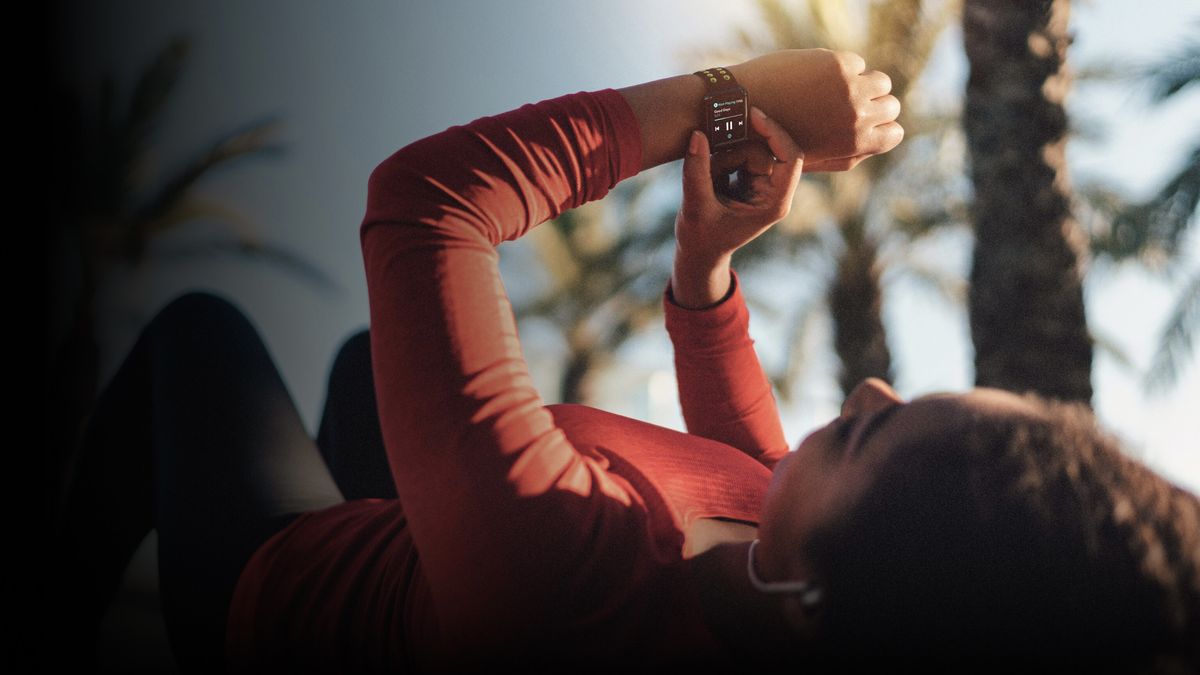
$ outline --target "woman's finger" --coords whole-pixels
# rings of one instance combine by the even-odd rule
[[[865,104],[861,111],[860,124],[863,130],[893,122],[898,118],[901,110],[900,100],[892,95],[885,95],[872,100]],[[859,142],[864,142],[866,138],[860,138]]]
[[[794,162],[802,157],[803,153],[788,133],[776,122],[767,116],[762,110],[755,106],[751,106],[751,122],[752,126],[758,134],[765,138],[771,151],[779,162],[790,163]]]
[[[877,124],[889,122],[896,120],[900,114],[901,108],[900,102],[894,95],[885,95],[873,100],[871,104],[871,117],[875,119]]]
[[[875,70],[868,70],[860,75],[864,93],[870,98],[873,99],[890,94],[892,87],[892,82],[890,77],[886,73]]]
[[[867,70],[867,66],[865,61],[861,56],[854,52],[848,51],[839,51],[834,54],[844,72],[854,75],[860,74]]]
[[[786,214],[803,168],[803,152],[783,127],[768,117],[760,108],[752,107],[751,115],[752,123],[760,134],[766,137],[768,143],[779,162],[779,166],[769,177],[768,181],[770,192],[767,202],[776,201],[784,205],[782,213]]]
[[[702,132],[694,130],[689,138],[688,149],[683,160],[683,181],[684,201],[685,205],[697,206],[717,201],[716,200],[711,172],[708,140]]]
[[[873,138],[874,152],[871,154],[881,154],[890,151],[900,144],[903,139],[905,133],[903,127],[897,122],[891,121],[875,127],[872,132]]]

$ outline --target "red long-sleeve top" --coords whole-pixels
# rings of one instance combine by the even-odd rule
[[[632,109],[618,92],[610,89],[563,96],[458,126],[406,146],[379,164],[370,177],[366,213],[360,229],[369,297],[372,358],[382,433],[399,500],[361,499],[303,515],[261,546],[239,578],[229,616],[227,647],[232,665],[243,669],[280,668],[339,671],[426,668],[500,655],[531,661],[574,654],[580,664],[652,661],[721,653],[721,646],[704,624],[682,553],[685,529],[695,518],[724,517],[755,523],[774,463],[787,451],[775,403],[748,336],[748,315],[735,274],[730,295],[710,309],[683,310],[664,292],[665,323],[672,340],[686,434],[584,406],[544,405],[530,378],[498,267],[496,246],[567,210],[600,197],[641,167],[640,131]]]

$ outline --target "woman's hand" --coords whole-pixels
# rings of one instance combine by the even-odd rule
[[[758,142],[745,143],[739,150],[710,157],[708,141],[703,132],[693,132],[683,166],[683,200],[675,222],[676,253],[672,278],[672,295],[676,303],[686,308],[698,308],[718,303],[730,289],[729,262],[733,252],[758,236],[787,215],[804,165],[804,156],[797,144],[781,126],[756,107],[751,107],[751,129],[766,143],[765,147]],[[739,162],[737,186],[727,185],[731,162]]]
[[[891,80],[885,73],[869,69],[863,58],[852,52],[821,49],[794,49],[773,52],[730,67],[735,76],[748,90],[751,101],[771,114],[803,150],[806,157],[806,171],[846,171],[870,156],[890,151],[901,142],[905,131],[896,121],[900,111],[900,101],[891,93]]]

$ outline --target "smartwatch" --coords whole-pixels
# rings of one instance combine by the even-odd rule
[[[748,116],[749,110],[748,95],[746,91],[726,68],[717,67],[694,72],[704,80],[707,89],[702,105],[706,125],[705,129],[712,152],[730,147],[748,138]]]

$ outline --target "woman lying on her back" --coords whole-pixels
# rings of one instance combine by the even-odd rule
[[[101,569],[76,589],[102,608],[129,553],[150,526],[159,527],[163,609],[176,654],[185,667],[220,668],[225,649],[231,670],[365,671],[520,665],[578,669],[651,666],[920,664],[921,670],[1042,667],[1197,668],[1200,514],[1196,499],[1122,454],[1083,409],[990,389],[904,401],[883,382],[868,379],[847,398],[841,415],[788,452],[772,394],[748,336],[748,313],[729,256],[787,214],[801,171],[842,171],[897,145],[902,137],[889,79],[849,53],[789,49],[729,67],[757,108],[749,117],[755,140],[711,158],[700,109],[706,82],[689,74],[628,88],[575,93],[450,128],[394,152],[373,171],[361,234],[370,303],[370,345],[379,423],[396,495],[343,501],[254,334],[223,301],[190,297],[156,317],[100,402],[81,455],[81,487],[66,511],[65,569]],[[581,406],[544,404],[532,385],[498,271],[496,247],[564,211],[603,196],[621,179],[683,156],[684,173],[675,265],[663,299],[688,434]],[[712,175],[740,168],[737,196],[715,187]]]

